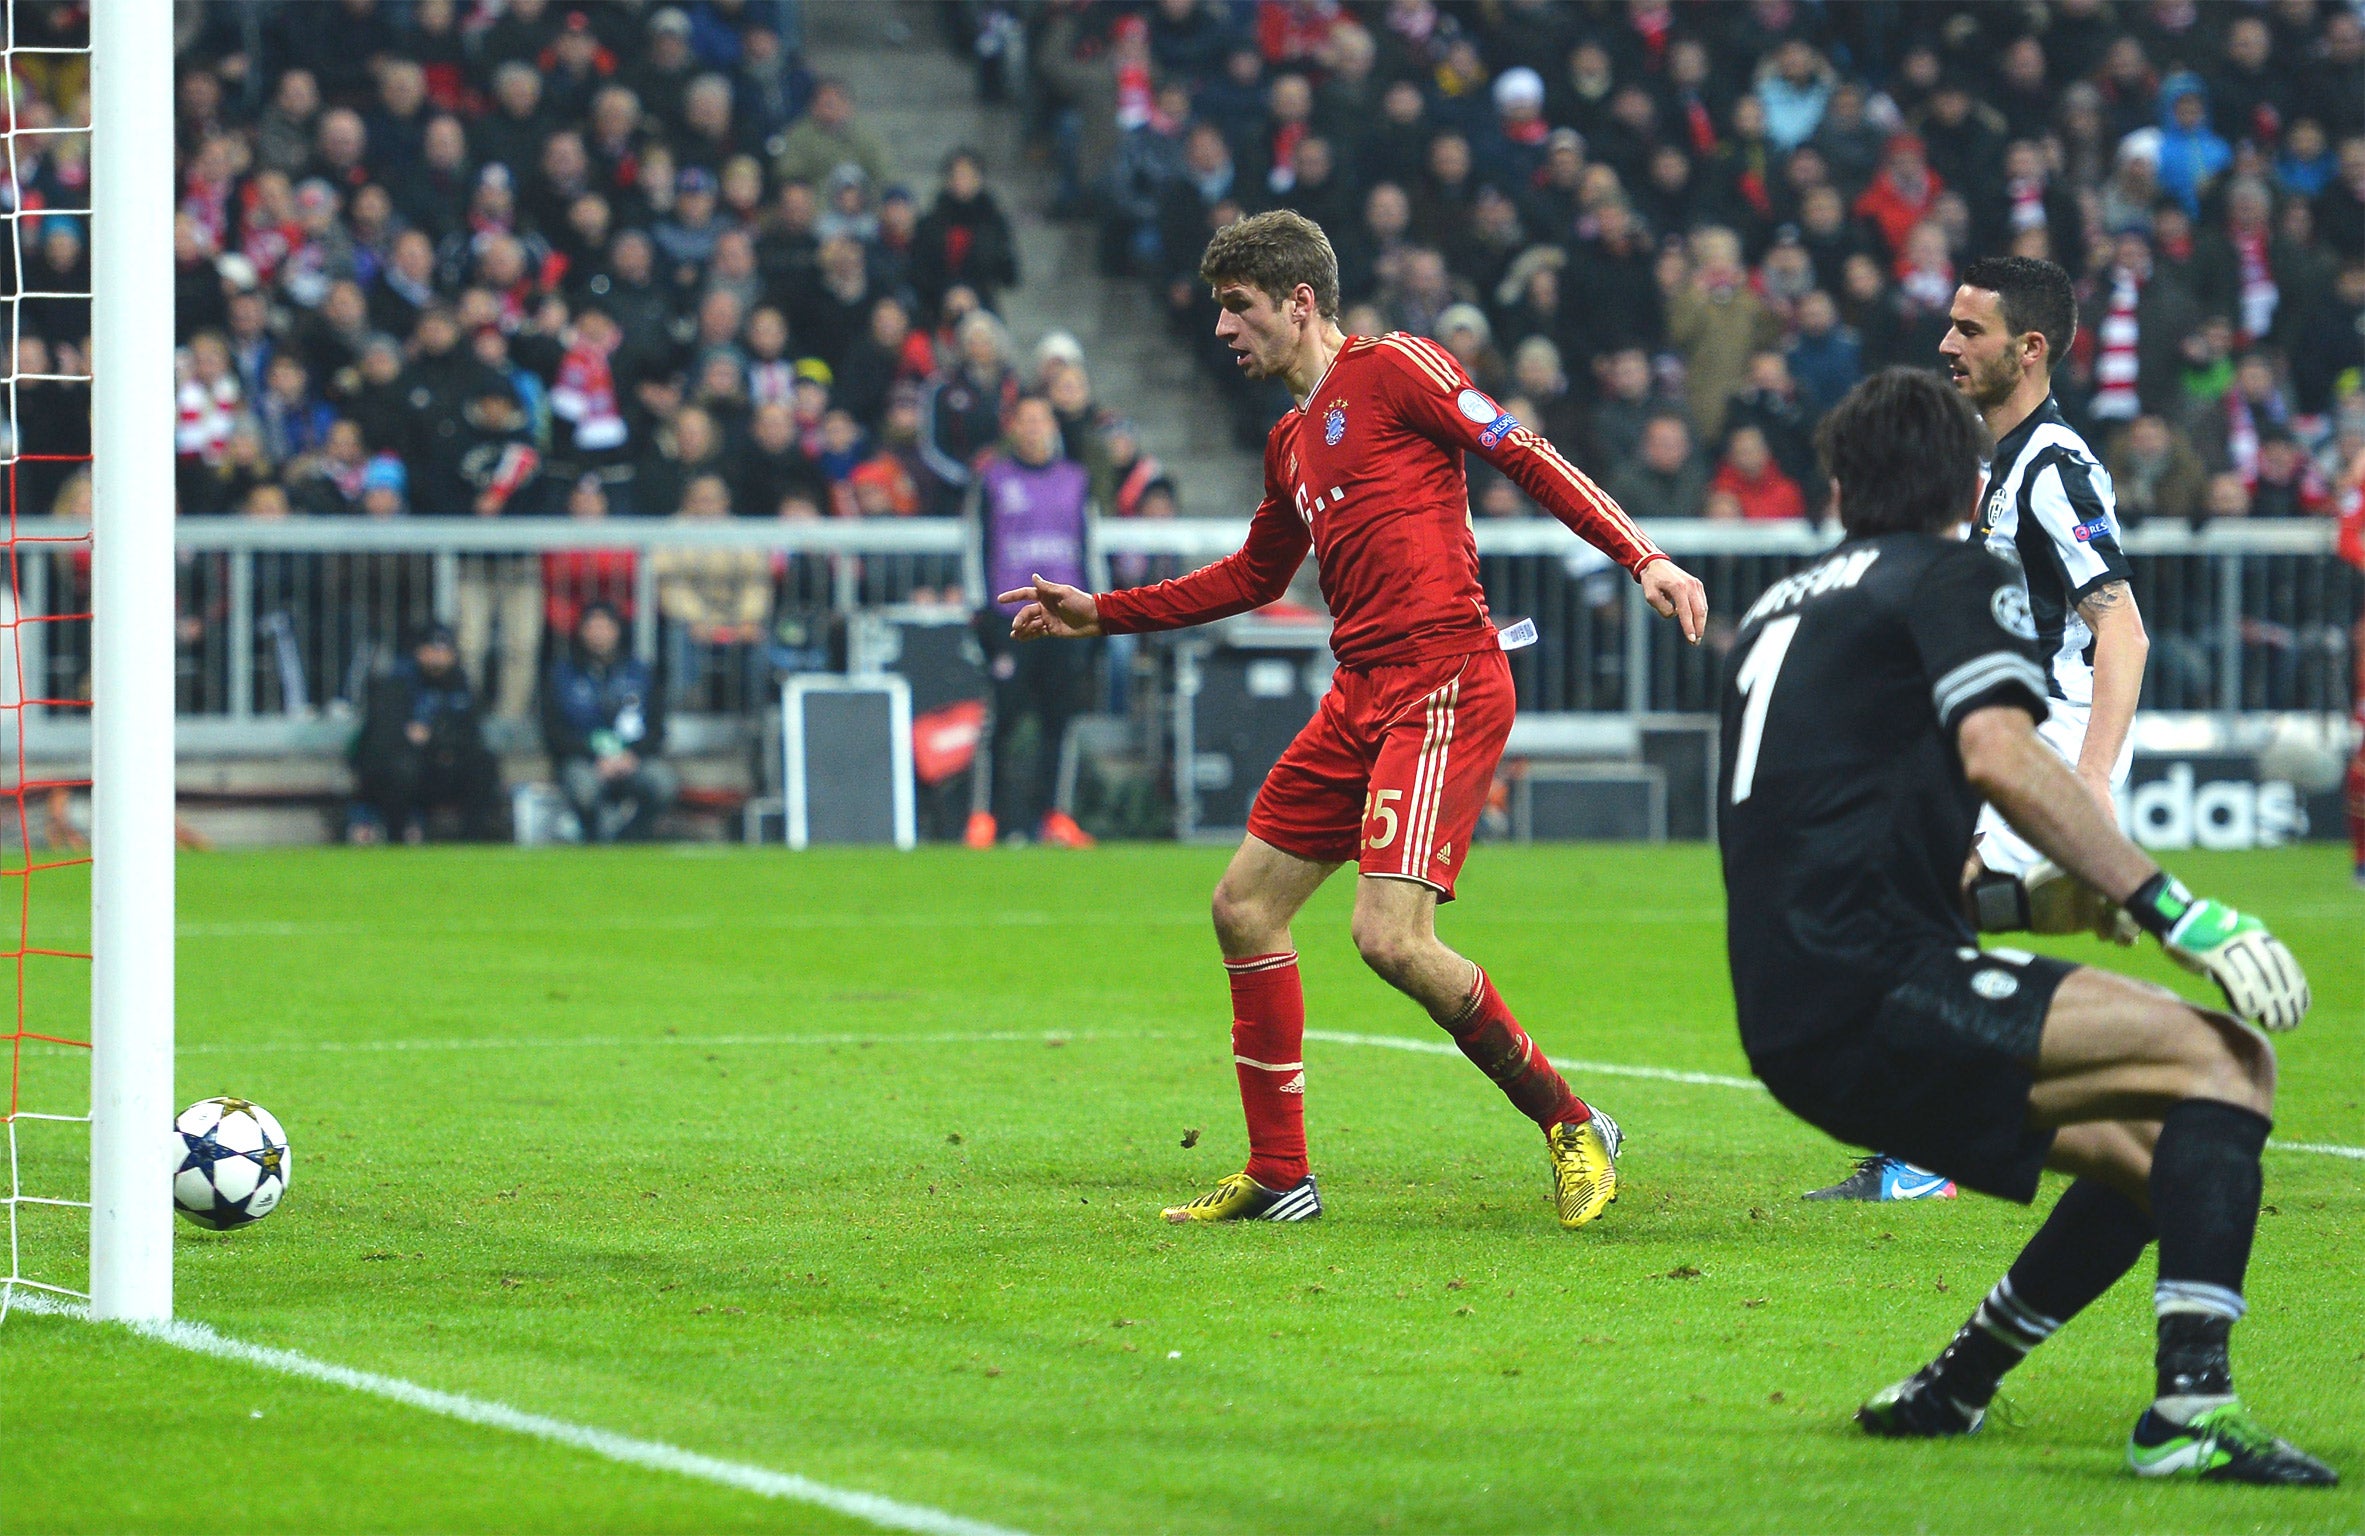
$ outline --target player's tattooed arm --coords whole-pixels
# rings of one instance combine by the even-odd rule
[[[2087,595],[2078,606],[2081,614],[2091,626],[2098,618],[2106,619],[2122,607],[2133,607],[2131,585],[2123,579],[2106,583]]]
[[[2111,781],[2137,707],[2149,650],[2148,636],[2129,582],[2112,580],[2088,592],[2078,605],[2078,612],[2094,635],[2093,700],[2087,729],[2075,768],[2079,778],[2105,807],[2111,804]]]

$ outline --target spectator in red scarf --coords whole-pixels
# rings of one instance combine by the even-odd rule
[[[1802,488],[1775,462],[1762,431],[1755,426],[1741,426],[1729,434],[1723,459],[1710,484],[1711,493],[1732,495],[1746,521],[1804,518],[1807,508]]]
[[[301,245],[305,236],[288,176],[268,170],[254,177],[241,192],[238,250],[250,262],[262,285],[271,286],[289,255]]]
[[[628,430],[622,412],[611,362],[622,337],[613,319],[603,309],[588,306],[576,316],[573,332],[560,363],[551,399],[551,414],[564,426],[573,453],[606,460],[620,457],[627,444]]]
[[[1296,160],[1298,148],[1309,135],[1314,98],[1311,86],[1303,74],[1289,73],[1275,77],[1268,88],[1266,122],[1259,147],[1263,152],[1263,180],[1268,191],[1276,197],[1285,196],[1297,186]]]
[[[1626,66],[1620,73],[1639,72],[1657,74],[1662,71],[1674,32],[1674,10],[1670,0],[1632,0],[1627,9],[1628,36],[1618,39]]]
[[[2335,509],[2331,489],[2305,451],[2288,430],[2278,427],[2261,431],[2254,465],[2245,478],[2251,495],[2253,517],[2292,517],[2325,515]]]
[[[934,205],[918,225],[913,240],[912,277],[925,309],[936,311],[950,288],[958,283],[973,289],[982,308],[997,311],[1000,292],[1020,281],[1016,245],[1008,222],[985,183],[982,164],[974,152],[956,148],[944,161],[942,188]]]
[[[1521,194],[1535,184],[1544,164],[1553,126],[1544,117],[1546,86],[1540,74],[1524,65],[1506,70],[1493,81],[1492,95],[1500,144],[1490,148],[1490,155],[1500,160],[1502,170],[1493,178],[1508,189]]]
[[[2162,270],[2154,259],[2151,243],[2138,231],[2128,230],[2116,236],[2113,263],[2097,278],[2092,294],[2081,308],[2081,339],[2091,333],[2097,395],[2096,414],[2105,419],[2120,419],[2118,400],[2128,355],[2134,363],[2133,388],[2142,411],[2173,418],[2184,410],[2180,343],[2201,325],[2202,313],[2190,285],[2176,269]],[[2112,403],[2107,411],[2102,406],[2106,396]]]
[[[249,154],[242,141],[225,135],[208,140],[193,158],[183,178],[181,212],[189,218],[207,248],[220,251],[232,237],[232,198],[240,171]]]
[[[2044,144],[2035,139],[2015,139],[2005,149],[2001,197],[1987,199],[1974,210],[1981,245],[1991,249],[2035,228],[2045,231],[2052,250],[2064,256],[2087,249],[2083,223],[2076,196],[2053,178]]]
[[[1893,255],[1902,252],[1908,233],[1932,211],[1945,186],[1927,166],[1923,143],[1916,135],[1900,132],[1889,140],[1881,169],[1854,205],[1855,214],[1873,224]]]
[[[2272,197],[2263,181],[2241,176],[2226,189],[2224,231],[2205,233],[2196,242],[2192,269],[2200,301],[2207,311],[2233,317],[2240,346],[2285,340],[2294,306],[2286,290],[2293,270],[2303,264],[2300,251],[2271,228]]]
[[[547,550],[541,557],[545,598],[544,615],[550,634],[573,634],[585,608],[595,603],[607,604],[627,623],[634,618],[638,553],[628,548]],[[566,502],[566,516],[580,522],[600,522],[609,518],[611,507],[604,481],[596,474],[583,474],[574,481]]]
[[[1257,42],[1265,60],[1276,66],[1302,63],[1317,57],[1342,19],[1339,0],[1261,0],[1257,8]]]
[[[535,60],[543,81],[543,95],[553,111],[564,120],[574,121],[585,115],[600,86],[614,74],[619,62],[591,28],[589,17],[581,9],[568,12],[561,29]]]

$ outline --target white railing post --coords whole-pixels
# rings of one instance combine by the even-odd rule
[[[1649,695],[1651,676],[1650,656],[1652,624],[1659,621],[1638,583],[1628,582],[1624,597],[1624,713],[1631,715],[1649,712],[1653,707]]]
[[[227,575],[228,609],[226,627],[228,654],[228,708],[232,717],[242,719],[252,716],[254,705],[255,623],[256,601],[254,586],[255,554],[248,549],[229,553]]]
[[[93,43],[92,279],[94,299],[93,738],[91,1295],[94,1316],[154,1321],[172,1313],[174,965],[174,836],[173,271],[172,6],[168,0],[108,0],[90,8]]]
[[[2221,713],[2239,712],[2244,706],[2243,561],[2239,554],[2220,555],[2218,563],[2218,657],[2216,710]]]

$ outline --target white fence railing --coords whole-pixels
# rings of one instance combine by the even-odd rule
[[[261,521],[238,518],[182,518],[175,536],[182,549],[348,552],[498,552],[629,547],[743,548],[800,554],[959,554],[964,545],[964,524],[949,518],[784,521],[748,518],[703,522],[674,519],[617,518],[586,521],[551,518],[412,517],[396,520],[301,518]],[[2218,521],[2197,529],[2155,523],[2128,531],[2123,542],[2131,554],[2331,554],[2337,533],[2329,519]],[[1813,554],[1839,541],[1837,525],[1688,521],[1649,523],[1646,532],[1671,555]],[[1098,526],[1107,552],[1214,559],[1238,547],[1249,525],[1246,518],[1201,517],[1166,520],[1105,519]],[[1571,532],[1548,518],[1478,521],[1474,531],[1481,555],[1569,555],[1585,547]],[[19,539],[81,537],[88,528],[62,520],[27,518],[18,521]]]
[[[428,518],[394,519],[185,519],[178,523],[182,722],[211,742],[290,740],[290,723],[340,716],[404,634],[431,618],[461,625],[464,641],[529,687],[544,635],[592,597],[613,601],[629,618],[636,650],[664,664],[680,707],[691,713],[736,714],[761,695],[765,668],[823,665],[828,628],[859,609],[961,599],[967,533],[957,520],[731,521]],[[2309,520],[2136,528],[2125,539],[2154,646],[2146,706],[2170,711],[2346,710],[2361,580],[2335,557],[2332,525]],[[1498,617],[1534,617],[1543,642],[1515,657],[1525,706],[1539,710],[1635,713],[1713,709],[1723,648],[1686,646],[1645,608],[1638,589],[1556,522],[1482,521],[1475,530],[1485,580]],[[23,622],[17,629],[28,739],[64,748],[79,731],[88,666],[86,526],[27,518],[15,530]],[[1837,531],[1804,524],[1653,524],[1650,535],[1708,582],[1717,642],[1760,590],[1837,541]],[[726,550],[761,554],[766,637],[745,657],[686,641],[659,598],[667,562]],[[1120,582],[1152,580],[1193,568],[1237,548],[1248,524],[1237,518],[1102,522],[1099,541]]]

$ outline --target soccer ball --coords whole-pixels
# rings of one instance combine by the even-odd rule
[[[292,1156],[280,1124],[268,1111],[243,1099],[225,1096],[202,1100],[181,1113],[174,1124],[185,1152],[172,1186],[179,1214],[208,1229],[226,1230],[244,1226],[270,1213],[284,1196],[292,1170]]]

